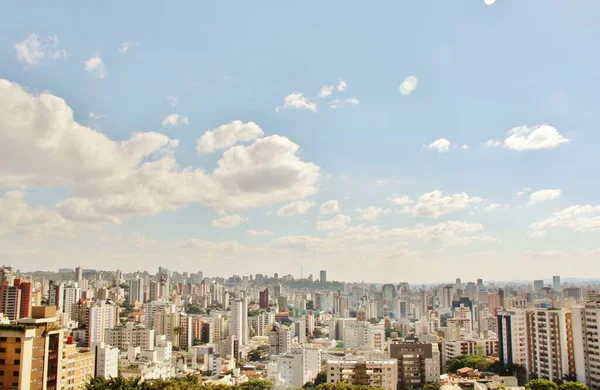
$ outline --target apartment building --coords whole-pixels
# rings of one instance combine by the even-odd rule
[[[126,322],[124,326],[118,327],[111,329],[105,329],[104,341],[109,345],[116,347],[123,351],[130,347],[141,347],[142,350],[152,350],[154,347],[154,336],[155,332],[153,329],[149,329],[142,325],[131,322]]]
[[[562,309],[533,309],[526,311],[526,338],[527,354],[526,365],[528,372],[536,375],[540,378],[546,378],[553,381],[560,382],[566,376],[576,376],[573,333],[572,314],[570,310]]]
[[[595,390],[600,389],[600,338],[599,334],[600,318],[600,301],[595,301],[591,302],[587,302],[584,307],[572,308],[573,324],[573,334],[575,354],[575,364],[578,382],[586,384],[590,389]]]
[[[498,345],[500,362],[506,366],[515,364],[525,366],[527,359],[526,336],[526,319],[524,310],[513,310],[498,314],[497,318],[498,322]]]
[[[17,325],[3,325],[0,329],[0,389],[36,390],[56,388],[60,385],[60,363],[63,340],[63,330],[56,326],[56,307],[40,307],[32,307],[32,314],[30,318],[21,319]]]
[[[425,383],[432,382],[439,382],[440,368],[440,359],[438,347],[437,343],[403,342],[399,342],[393,341],[390,345],[390,357],[397,360],[398,384],[398,389],[416,389],[421,388]]]
[[[61,385],[60,389],[71,390],[75,390],[84,389],[85,384],[94,376],[95,368],[95,355],[94,351],[87,349],[78,349],[70,337],[63,345],[61,365]]]
[[[392,359],[373,360],[359,359],[347,359],[333,360],[326,361],[325,370],[327,374],[327,383],[336,383],[341,382],[356,385],[362,385],[374,387],[379,387],[390,390],[396,390],[398,382],[398,359]]]

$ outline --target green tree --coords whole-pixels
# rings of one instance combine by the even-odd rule
[[[441,383],[435,383],[431,382],[433,383],[427,383],[423,385],[422,389],[425,390],[440,390],[441,386]]]
[[[274,388],[274,383],[271,381],[264,379],[254,379],[247,382],[241,384],[237,386],[238,389],[243,390],[269,390]]]
[[[534,379],[530,381],[525,385],[526,389],[531,390],[557,390],[559,389],[557,384],[556,383],[546,379]]]
[[[323,333],[321,329],[320,328],[316,328],[313,330],[313,334],[314,338],[319,338],[323,337]]]
[[[588,390],[587,386],[581,383],[573,381],[569,381],[559,385],[558,388],[560,390]]]
[[[318,386],[327,382],[327,375],[325,371],[320,371],[316,376],[314,381],[314,385],[317,386]]]
[[[450,373],[454,373],[458,370],[462,368],[467,367],[481,371],[490,371],[494,366],[494,361],[480,355],[463,355],[450,359],[446,364],[446,372]]]

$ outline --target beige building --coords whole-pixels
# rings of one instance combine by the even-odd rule
[[[362,359],[350,360],[343,359],[341,360],[328,360],[325,366],[325,370],[327,374],[327,383],[335,383],[342,382],[357,385],[364,385],[374,387],[379,387],[391,390],[396,390],[397,386],[398,370],[398,361],[395,359],[369,360]]]
[[[575,356],[575,364],[578,382],[586,384],[590,389],[595,390],[600,389],[600,338],[599,334],[600,318],[600,301],[595,301],[591,302],[587,302],[584,307],[572,308],[573,324],[573,329]]]
[[[437,343],[399,342],[394,341],[390,345],[390,357],[397,360],[398,374],[397,380],[399,389],[420,389],[424,384],[432,382],[439,382],[440,378],[440,357]]]
[[[105,329],[105,333],[104,340],[106,344],[116,347],[123,351],[128,349],[130,347],[141,347],[142,350],[154,350],[154,339],[155,331],[152,329],[148,329],[143,325],[132,322],[126,322],[124,326],[117,327],[112,329]]]
[[[88,349],[79,349],[69,340],[63,346],[61,370],[61,385],[60,389],[75,390],[84,389],[85,384],[94,376],[95,366],[95,353]]]

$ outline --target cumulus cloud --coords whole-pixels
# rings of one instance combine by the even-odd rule
[[[30,205],[25,199],[27,194],[22,191],[9,191],[0,197],[0,230],[0,236],[10,234],[14,234],[28,236],[57,236],[72,234],[75,230],[75,225],[61,216],[56,212],[43,207],[35,207]]]
[[[420,196],[415,206],[411,210],[413,215],[431,218],[437,218],[442,215],[464,209],[469,206],[470,203],[478,203],[482,201],[482,199],[477,197],[470,197],[465,193],[460,193],[447,196],[443,196],[442,192],[438,190],[435,190],[429,193],[426,193]]]
[[[346,106],[354,105],[358,105],[360,103],[358,99],[356,98],[348,98],[344,99],[336,99],[329,103],[329,107],[332,109],[337,109]]]
[[[300,236],[286,236],[280,237],[276,239],[271,242],[271,246],[275,248],[286,249],[293,249],[303,251],[324,251],[333,249],[331,244],[329,240],[319,238],[305,235]]]
[[[328,85],[321,87],[321,88],[319,92],[319,97],[326,97],[332,95],[334,88],[334,86],[332,85]]]
[[[248,122],[244,123],[238,120],[235,120],[228,124],[222,125],[215,129],[209,130],[200,137],[197,143],[197,150],[201,153],[211,153],[221,149],[227,148],[241,142],[248,142],[253,141],[264,136],[264,133],[260,127],[254,122]]]
[[[222,256],[226,257],[242,251],[247,250],[243,246],[236,241],[217,242],[199,239],[189,239],[179,243],[179,246],[183,248],[195,249],[212,256]]]
[[[240,215],[234,214],[236,215],[227,215],[220,218],[216,219],[211,222],[211,225],[218,228],[233,228],[244,222],[248,220],[248,218]]]
[[[307,110],[315,112],[317,111],[317,104],[311,101],[300,92],[294,92],[284,97],[284,105],[276,107],[276,111],[281,111],[286,109]]]
[[[91,111],[88,115],[88,118],[92,120],[98,120],[104,118],[106,115],[96,113],[92,112]]]
[[[530,225],[530,236],[538,237],[546,235],[548,229],[553,228],[565,227],[579,233],[583,233],[594,232],[600,230],[600,206],[582,205],[576,205],[555,213],[550,217],[534,223]]]
[[[399,87],[399,92],[404,95],[407,95],[411,93],[417,87],[418,83],[418,79],[414,76],[409,76],[403,80]]]
[[[569,139],[560,134],[558,130],[552,126],[545,124],[536,126],[521,126],[513,128],[508,131],[508,137],[502,142],[495,140],[489,140],[482,144],[485,147],[496,147],[503,146],[508,149],[519,151],[550,149],[554,148],[562,144],[569,142]]]
[[[386,215],[391,211],[388,209],[384,209],[379,207],[373,206],[369,206],[362,209],[358,208],[354,210],[359,214],[358,219],[364,221],[374,221],[378,219],[382,215]]]
[[[300,200],[316,192],[320,168],[315,164],[302,161],[297,154],[299,147],[287,138],[275,135],[259,139],[247,146],[237,145],[225,151],[212,173],[199,168],[179,167],[172,155],[179,142],[163,134],[151,132],[133,134],[130,139],[118,142],[112,140],[105,135],[74,121],[72,110],[64,100],[46,92],[36,95],[30,94],[17,84],[0,79],[0,154],[6,163],[0,164],[0,187],[62,187],[72,190],[71,196],[57,204],[57,211],[65,218],[87,222],[119,222],[132,216],[153,215],[166,210],[176,210],[192,203],[204,204],[217,211],[246,209],[280,202]]]
[[[340,80],[336,88],[337,90],[342,92],[346,90],[347,86],[347,84],[346,80]]]
[[[329,215],[334,214],[340,212],[340,208],[339,203],[337,200],[329,200],[321,205],[320,208],[320,213],[323,215]]]
[[[324,231],[343,230],[347,228],[350,221],[351,221],[351,217],[343,214],[339,214],[329,220],[319,221],[317,224],[317,229],[320,231]]]
[[[35,33],[32,33],[22,41],[15,43],[14,47],[17,53],[17,60],[29,67],[35,67],[46,61],[51,61],[67,58],[67,52],[63,49],[59,49],[59,39],[55,36],[41,36]]]
[[[274,235],[274,232],[266,230],[259,230],[249,229],[251,230],[247,230],[247,235],[253,237],[269,237]]]
[[[486,212],[490,212],[495,210],[499,208],[500,206],[501,205],[494,203],[490,203],[492,204],[487,205],[485,209]]]
[[[176,127],[182,125],[188,125],[189,121],[188,117],[173,113],[168,115],[164,117],[162,123],[162,127]]]
[[[545,189],[543,190],[535,191],[530,194],[530,199],[529,204],[534,204],[544,202],[546,201],[559,199],[561,196],[561,189]]]
[[[391,229],[382,233],[382,237],[386,238],[403,239],[415,239],[429,241],[435,241],[442,240],[446,241],[455,239],[462,236],[479,232],[484,228],[480,223],[474,223],[462,221],[448,221],[432,225],[418,224],[410,227],[402,228],[397,228]]]
[[[105,64],[103,60],[98,53],[85,61],[83,61],[84,67],[86,72],[91,73],[97,78],[104,79],[108,77],[108,72]]]
[[[394,194],[389,198],[390,202],[394,203],[395,205],[399,205],[401,206],[413,204],[414,202],[408,195],[404,195]]]
[[[283,206],[277,210],[277,215],[281,217],[289,217],[306,213],[313,205],[313,202],[303,201],[296,201]]]
[[[436,150],[440,153],[444,153],[449,151],[451,146],[451,142],[448,140],[444,138],[439,138],[426,147],[430,150]]]

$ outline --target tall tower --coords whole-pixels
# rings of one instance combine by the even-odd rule
[[[323,284],[327,282],[327,274],[326,270],[321,270],[320,273],[320,283],[324,283]]]
[[[553,276],[553,290],[557,292],[561,292],[562,288],[561,287],[561,280],[560,276]]]

